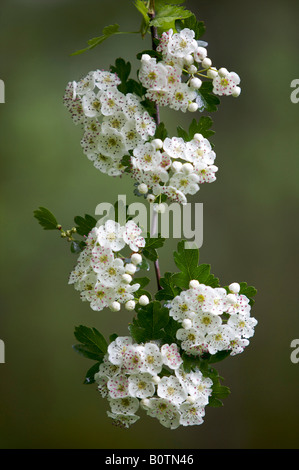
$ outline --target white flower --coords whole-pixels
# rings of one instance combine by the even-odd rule
[[[213,332],[209,333],[205,338],[208,346],[208,350],[210,354],[214,354],[222,350],[228,350],[230,345],[230,341],[234,339],[235,336],[233,330],[229,326],[225,325],[220,325],[219,327],[214,329]]]
[[[138,410],[139,406],[139,400],[136,398],[127,396],[127,397],[112,399],[114,398],[108,398],[112,413],[119,414],[130,415],[134,415],[137,410]]]
[[[137,252],[139,251],[139,249],[144,247],[145,245],[145,239],[141,236],[142,230],[142,229],[137,226],[136,223],[131,220],[126,223],[125,228],[123,234],[123,238],[125,242],[125,243],[129,245],[132,251]]]
[[[76,82],[68,82],[63,99],[63,103],[70,113],[73,121],[75,125],[82,124],[86,121],[86,117],[83,110],[81,98],[76,97],[75,87],[76,89]]]
[[[126,375],[115,375],[115,376],[109,379],[107,383],[107,388],[109,392],[109,396],[114,399],[119,398],[127,397],[129,394],[129,390],[128,388],[129,384],[128,379]]]
[[[152,375],[148,373],[140,373],[138,374],[130,375],[128,380],[129,384],[129,390],[130,396],[139,398],[141,399],[153,396],[155,392],[155,387],[153,381]]]
[[[135,168],[145,171],[152,170],[158,165],[160,164],[161,160],[161,153],[155,149],[151,143],[147,142],[147,143],[137,146],[133,151],[134,158],[132,158],[132,162]]]
[[[115,112],[122,111],[122,107],[124,106],[125,102],[125,95],[120,92],[115,88],[110,88],[100,94],[101,109],[101,113],[105,116],[113,115]]]
[[[171,178],[169,182],[170,186],[171,186],[175,187],[184,194],[189,194],[193,195],[197,193],[199,190],[199,185],[197,184],[199,181],[199,177],[197,174],[193,173],[187,174],[184,172],[176,172]]]
[[[231,351],[230,355],[233,356],[242,353],[244,350],[249,344],[249,340],[244,338],[239,337],[235,337],[234,339],[230,341],[229,349],[231,350]]]
[[[126,123],[121,130],[121,132],[123,136],[126,148],[126,150],[131,150],[135,148],[143,142],[143,138],[142,137],[138,132],[136,128],[136,123],[134,119],[127,121]]]
[[[94,72],[93,77],[94,77],[95,85],[98,89],[102,91],[106,91],[112,87],[114,87],[118,86],[121,82],[121,81],[117,75],[117,74],[106,71],[102,71],[98,70]]]
[[[199,332],[205,335],[211,332],[222,324],[221,318],[217,315],[207,312],[205,313],[200,313],[194,318],[193,323],[194,328]]]
[[[140,102],[140,98],[136,95],[131,93],[129,93],[125,95],[125,102],[124,106],[122,110],[123,112],[126,116],[128,120],[135,120],[135,115],[141,114],[145,111],[144,110]]]
[[[197,404],[203,406],[207,405],[209,401],[209,397],[212,393],[213,381],[209,378],[201,376],[203,375],[199,372],[192,374],[191,381],[188,385],[187,389],[190,396],[195,400]]]
[[[240,78],[235,72],[231,72],[229,73],[224,77],[220,76],[218,71],[218,75],[213,79],[213,93],[219,95],[232,95],[232,94],[237,86],[238,86],[240,82]]]
[[[138,415],[132,414],[125,414],[113,413],[109,411],[107,411],[107,415],[111,418],[116,426],[124,429],[135,423],[140,418]]]
[[[98,228],[98,233],[97,240],[101,247],[107,248],[115,252],[119,251],[124,248],[126,243],[123,237],[124,231],[124,227],[121,227],[120,224],[112,220],[107,220],[104,225],[103,225]]]
[[[244,338],[249,338],[253,336],[254,334],[254,328],[257,324],[257,320],[253,317],[248,316],[246,315],[236,314],[232,314],[229,319],[227,323],[233,330],[236,336],[241,336]]]
[[[141,346],[135,345],[129,345],[126,349],[126,350],[123,356],[123,366],[126,370],[128,372],[131,374],[135,374],[141,371],[142,365],[142,353],[143,351]]]
[[[164,344],[161,348],[161,352],[164,364],[168,366],[171,369],[177,369],[183,362],[183,361],[180,355],[178,347],[176,343],[174,343],[170,345],[168,344]]]
[[[182,291],[180,295],[175,297],[171,302],[170,307],[169,315],[175,319],[176,320],[181,322],[185,319],[190,317],[190,314],[192,314],[194,309],[191,303],[191,298],[189,292],[185,291]]]
[[[127,118],[123,112],[117,112],[113,114],[106,116],[103,117],[102,127],[102,131],[105,132],[111,128],[112,128],[120,132],[127,122]]]
[[[161,188],[161,192],[171,199],[178,203],[183,205],[187,203],[187,200],[185,195],[180,191],[176,188],[172,186],[164,186]]]
[[[124,264],[122,260],[118,258],[117,258],[113,260],[111,264],[107,266],[99,272],[99,275],[102,283],[108,286],[113,287],[118,286],[122,281],[122,275],[123,275],[125,271]]]
[[[156,344],[152,343],[146,343],[142,351],[142,364],[141,371],[150,373],[151,375],[155,376],[161,372],[163,363],[163,358],[159,348]]]
[[[132,339],[133,338],[125,336],[127,337],[118,337],[112,342],[108,345],[107,351],[109,360],[112,364],[117,365],[122,365],[123,361],[123,358],[128,346],[132,345]]]
[[[178,33],[174,34],[169,38],[168,47],[168,51],[171,55],[179,58],[183,58],[187,55],[196,51],[198,47],[197,43],[194,39],[195,34],[194,31],[187,28],[185,28]]]
[[[77,95],[83,96],[93,90],[95,86],[95,83],[94,72],[89,72],[86,77],[82,78],[76,85],[76,91]]]
[[[187,396],[178,378],[174,376],[165,377],[159,381],[157,388],[157,394],[160,398],[164,398],[170,400],[173,404],[178,405],[185,401]]]
[[[181,404],[179,409],[180,413],[180,424],[184,426],[200,425],[204,422],[203,417],[205,415],[205,411],[203,406],[202,405],[197,403],[193,404],[189,403],[185,403]]]
[[[178,407],[172,403],[168,400],[163,398],[149,398],[147,404],[145,408],[149,416],[157,418],[164,427],[172,429],[176,429],[179,425],[179,421],[180,417]]]
[[[167,138],[164,140],[163,144],[163,148],[168,155],[172,158],[177,159],[186,159],[186,144],[185,142],[182,138],[178,137]]]
[[[82,301],[86,300],[90,303],[90,307],[95,311],[100,311],[107,307],[115,300],[113,296],[114,293],[112,288],[105,285],[98,281],[95,286],[93,290],[83,291],[79,294]]]
[[[154,120],[149,114],[147,111],[142,112],[144,113],[139,113],[135,115],[136,127],[137,131],[141,136],[144,140],[148,140],[149,138],[154,136],[156,129],[156,125]]]
[[[197,95],[196,91],[192,90],[186,83],[181,83],[175,90],[172,96],[172,98],[169,107],[176,110],[181,110],[182,112],[186,112],[190,103],[190,102],[194,101]]]
[[[99,137],[98,144],[98,149],[103,155],[111,157],[115,159],[121,159],[126,153],[126,145],[124,137],[122,133],[117,131],[112,128],[110,128],[103,131]]]
[[[141,66],[139,72],[138,77],[140,81],[145,88],[158,88],[160,89],[165,87],[167,82],[166,79],[167,74],[167,70],[165,66],[161,62],[157,63],[155,58],[151,58],[148,60],[141,60]]]
[[[182,341],[181,345],[182,349],[187,350],[189,351],[192,347],[197,346],[198,346],[204,343],[204,339],[202,335],[199,331],[194,328],[184,329],[183,327],[182,329],[178,329],[176,333],[176,338],[181,341]]]
[[[82,98],[82,105],[85,116],[92,118],[97,117],[101,115],[101,110],[100,93],[96,94],[92,91],[87,92]]]

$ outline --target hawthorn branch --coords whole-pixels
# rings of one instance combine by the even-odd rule
[[[150,27],[152,42],[152,48],[155,52],[157,47],[155,40],[159,39],[157,29],[154,25]],[[160,284],[160,278],[161,278],[159,262],[157,259],[154,263],[155,273],[157,281],[157,287],[160,291],[162,288]],[[154,211],[153,215],[151,231],[151,236],[156,234],[157,228],[157,223],[158,213]],[[148,14],[151,21],[155,16],[155,0],[150,0]],[[160,123],[160,114],[159,107],[156,103],[155,108],[155,120],[157,127]]]

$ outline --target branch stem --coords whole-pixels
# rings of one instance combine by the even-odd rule
[[[160,278],[161,278],[159,262],[158,259],[154,263],[155,272],[157,283],[157,287],[160,291],[162,288],[160,284]],[[155,51],[157,47],[155,39],[158,39],[158,35],[157,28],[151,25],[150,32],[151,30],[152,45],[152,49]],[[153,213],[151,230],[150,232],[151,236],[155,235],[157,231],[157,225],[158,213],[154,211]],[[150,0],[148,14],[151,21],[155,16],[155,0]],[[157,127],[160,123],[160,112],[159,107],[156,103],[155,108],[155,120]]]

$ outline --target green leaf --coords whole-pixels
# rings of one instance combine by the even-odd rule
[[[119,26],[118,24],[114,24],[112,25],[106,26],[103,30],[101,36],[95,37],[87,41],[88,45],[88,47],[79,50],[71,54],[72,56],[81,54],[92,49],[103,42],[105,40],[113,35],[118,34],[125,34],[119,31]]]
[[[207,358],[208,362],[210,363],[214,363],[222,361],[229,356],[230,356],[231,351],[229,350],[222,350],[224,351],[219,351],[216,353]]]
[[[257,289],[256,288],[252,286],[248,286],[246,282],[241,282],[240,284],[240,288],[239,295],[244,295],[249,299],[249,303],[251,306],[253,305],[255,301],[253,298],[257,293]]]
[[[164,328],[166,327],[169,321],[169,310],[165,307],[161,307],[160,303],[156,301],[152,301],[146,306],[139,309],[137,316],[129,326],[129,330],[132,336],[137,343],[142,343],[154,340],[162,339],[165,334]]]
[[[166,128],[163,122],[159,122],[161,123],[156,127],[156,130],[154,138],[157,139],[161,139],[163,141],[168,137],[168,133]]]
[[[206,111],[207,112],[213,112],[217,111],[217,107],[220,103],[220,99],[216,96],[213,93],[213,86],[212,82],[203,82],[200,88],[200,89],[197,90],[198,96],[196,101],[199,106],[199,108],[198,108],[200,112]]]
[[[86,213],[84,217],[78,216],[75,217],[74,220],[77,225],[76,228],[77,233],[82,236],[88,236],[88,235],[92,229],[96,226],[97,222],[97,220],[93,217],[87,214]]]
[[[148,13],[148,9],[144,2],[141,0],[135,0],[135,2],[134,4],[137,9],[141,14],[142,16],[142,23],[140,29],[140,31],[143,38],[147,32],[149,28],[150,19]]]
[[[86,243],[83,241],[81,241],[73,240],[70,246],[71,248],[71,252],[77,254],[81,253],[86,246]]]
[[[96,329],[81,325],[75,328],[74,334],[76,338],[80,344],[76,344],[72,347],[76,352],[82,355],[87,358],[102,361],[104,355],[107,351],[107,343],[105,339],[101,333]]]
[[[146,238],[145,239],[145,246],[142,251],[142,253],[145,257],[151,261],[155,261],[159,258],[158,257],[157,249],[162,247],[164,245],[165,239],[166,238],[162,238],[160,234],[156,237],[151,238],[149,233],[148,233]]]
[[[188,132],[183,129],[179,126],[177,129],[178,137],[182,137],[185,141],[189,141],[193,139],[195,134],[201,134],[204,138],[208,138],[216,133],[214,131],[210,129],[213,124],[213,122],[211,118],[207,116],[203,116],[198,120],[200,121],[196,121],[196,119],[193,119],[189,127],[189,131]]]
[[[190,11],[181,6],[178,6],[166,4],[161,4],[160,6],[156,5],[156,14],[154,18],[150,22],[150,26],[153,26],[159,28],[160,32],[166,31],[170,29],[170,28],[175,29],[175,21],[181,19],[185,19],[192,15]]]
[[[97,362],[87,371],[84,382],[82,383],[89,385],[87,384],[91,384],[95,383],[94,375],[99,371],[99,367],[101,363],[102,362]]]
[[[189,127],[189,137],[191,141],[192,139],[196,133],[197,133],[201,134],[204,138],[208,138],[216,133],[212,130],[210,128],[212,127],[213,123],[212,119],[207,116],[203,116],[199,119],[198,123],[195,118],[192,121]]]
[[[162,289],[158,291],[155,295],[156,300],[171,300],[175,297],[180,294],[181,290],[181,289],[174,284],[173,278],[173,274],[169,272],[164,273],[164,277],[160,279],[160,284],[162,288]]]
[[[57,228],[58,223],[54,215],[47,209],[43,207],[39,207],[39,209],[34,211],[34,216],[38,221],[38,223],[42,226],[44,230],[53,230],[57,229]]]
[[[195,34],[195,39],[197,40],[201,38],[205,32],[206,29],[203,21],[197,21],[196,16],[192,13],[189,17],[182,20],[177,20],[175,23],[175,30],[179,33],[182,29],[187,28],[193,30]]]
[[[180,269],[180,273],[177,273],[172,276],[173,283],[177,286],[183,289],[189,289],[189,282],[192,280],[197,280],[201,283],[213,287],[219,287],[219,280],[213,276],[215,275],[210,274],[210,265],[206,264],[198,265],[199,257],[199,249],[184,249],[184,239],[178,243],[178,251],[174,253],[174,259],[176,266]]]

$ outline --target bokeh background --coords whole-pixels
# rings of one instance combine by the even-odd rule
[[[219,169],[217,183],[204,185],[192,201],[204,203],[204,241],[201,251],[201,262],[212,264],[212,272],[220,278],[222,285],[244,280],[259,289],[253,312],[259,323],[250,345],[244,353],[219,364],[217,368],[232,392],[221,408],[207,408],[204,425],[168,431],[143,413],[141,419],[127,431],[115,428],[106,414],[107,402],[101,398],[93,385],[83,385],[84,376],[91,363],[72,351],[74,327],[83,324],[96,327],[107,337],[112,333],[127,334],[127,325],[131,318],[130,313],[96,313],[79,300],[77,292],[67,284],[68,274],[76,261],[67,244],[54,232],[44,232],[33,217],[33,211],[39,206],[49,207],[65,227],[72,227],[74,215],[93,214],[97,204],[103,201],[114,203],[117,194],[127,194],[128,203],[138,200],[132,193],[132,181],[128,178],[113,180],[97,171],[82,153],[80,145],[81,131],[74,126],[61,101],[67,81],[78,79],[94,68],[107,69],[120,55],[132,62],[134,74],[137,52],[150,47],[150,37],[143,40],[137,35],[116,36],[87,54],[71,58],[72,52],[83,47],[88,39],[100,34],[104,26],[118,22],[122,31],[138,30],[140,16],[130,0],[2,0],[0,8],[0,77],[6,84],[6,103],[0,105],[1,197],[1,299],[0,338],[5,341],[6,363],[0,365],[0,448],[7,448],[189,449],[244,448],[298,448],[298,407],[299,365],[290,362],[291,341],[299,336],[298,283],[298,248],[299,106],[290,102],[291,80],[299,78],[298,31],[299,3],[289,0],[239,2],[235,0],[221,1],[187,1],[186,6],[205,22],[207,29],[204,39],[209,43],[209,55],[217,66],[224,66],[239,73],[242,79],[242,93],[239,99],[223,98],[219,111],[212,116],[216,133],[213,137]],[[173,134],[178,124],[187,126],[193,116],[162,110],[162,116]],[[171,257],[178,240],[169,241],[160,255],[161,271],[176,269]]]

